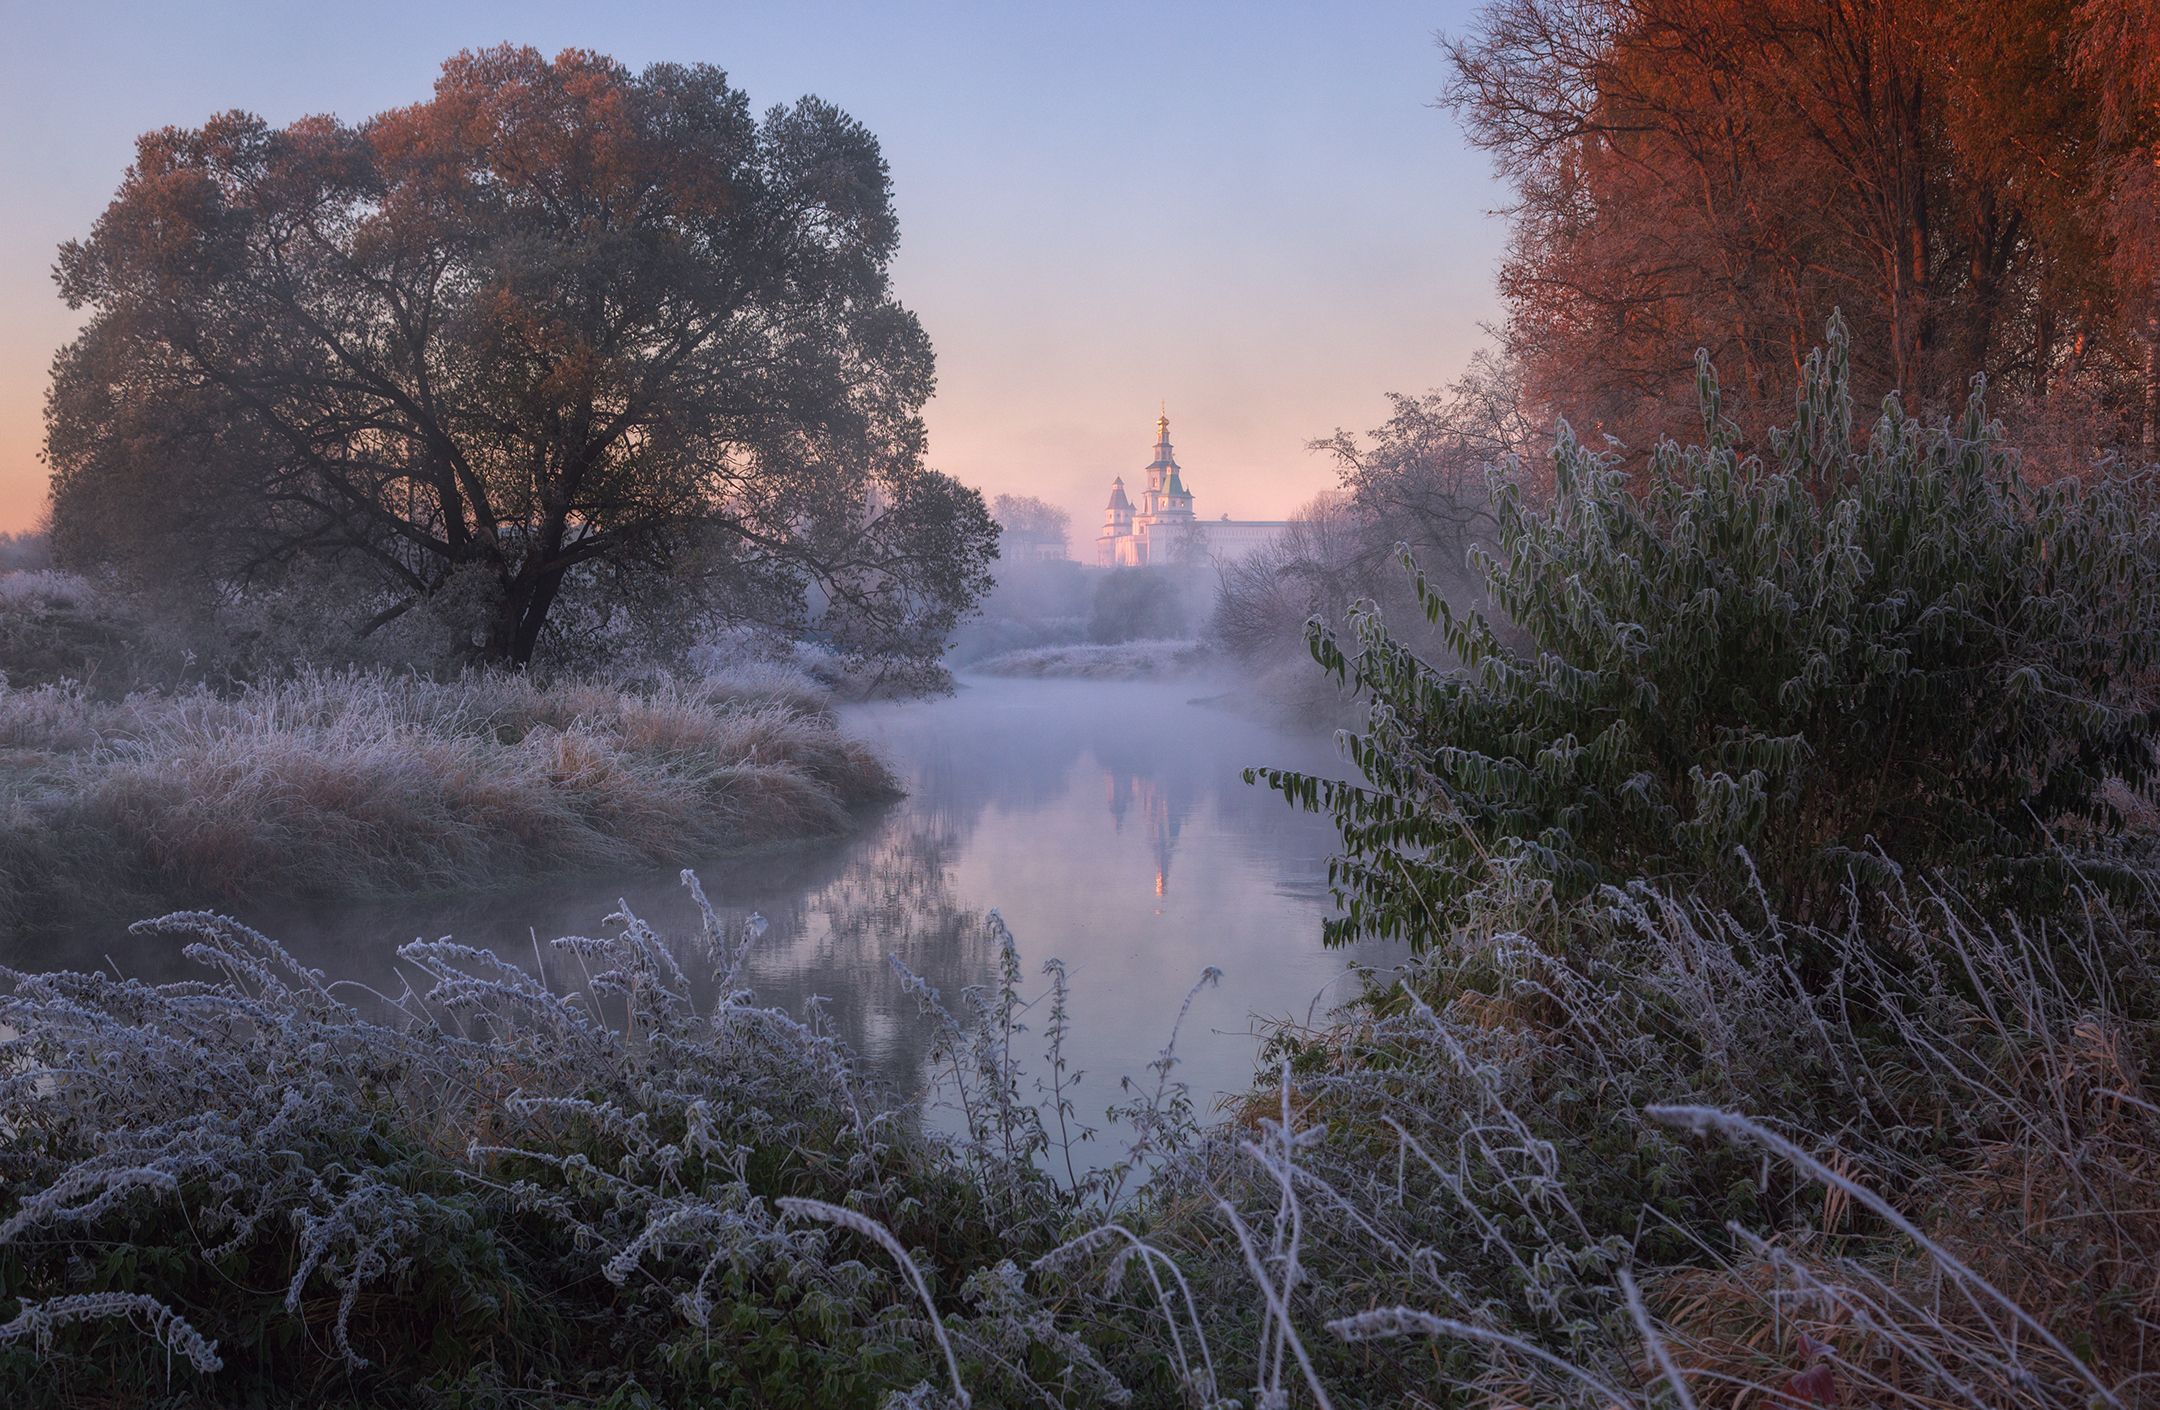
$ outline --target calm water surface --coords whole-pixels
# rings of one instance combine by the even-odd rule
[[[708,861],[695,868],[716,907],[770,922],[748,966],[760,999],[793,1007],[822,995],[830,1021],[889,1078],[908,1088],[921,1082],[930,1030],[892,971],[895,956],[957,1004],[961,989],[993,978],[996,958],[985,916],[995,907],[1017,936],[1030,993],[1040,992],[1042,961],[1062,957],[1072,978],[1073,1036],[1067,1056],[1087,1073],[1078,1099],[1083,1117],[1098,1119],[1125,1073],[1138,1077],[1163,1045],[1185,993],[1208,965],[1224,977],[1197,1001],[1180,1042],[1181,1076],[1209,1098],[1248,1087],[1261,1019],[1316,1016],[1351,993],[1350,964],[1391,961],[1388,950],[1328,951],[1319,941],[1332,830],[1238,777],[1243,766],[1264,763],[1340,772],[1328,740],[1267,728],[1195,699],[1210,688],[1197,683],[966,680],[952,699],[851,707],[844,724],[881,747],[909,790],[845,839]],[[586,879],[483,897],[420,897],[366,905],[241,907],[241,915],[326,972],[397,989],[396,945],[445,935],[521,958],[555,935],[595,932],[622,901],[664,933],[694,931],[696,911],[672,872]],[[152,979],[195,973],[168,941],[131,938],[115,925],[41,938],[11,962],[45,967],[110,965]],[[577,983],[542,946],[546,966],[560,983]]]

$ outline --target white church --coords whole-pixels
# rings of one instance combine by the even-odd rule
[[[1122,476],[1114,480],[1102,530],[1097,539],[1097,562],[1102,566],[1123,567],[1234,560],[1264,545],[1287,526],[1287,522],[1199,518],[1172,451],[1166,413],[1158,417],[1154,460],[1146,467],[1147,480],[1137,508],[1127,495]]]

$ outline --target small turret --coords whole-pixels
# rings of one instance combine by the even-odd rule
[[[1115,532],[1128,532],[1133,514],[1133,507],[1126,493],[1122,477],[1114,479],[1112,492],[1106,508],[1105,519],[1105,529]]]
[[[1129,549],[1133,540],[1135,520],[1134,507],[1126,494],[1122,478],[1114,479],[1112,491],[1107,504],[1102,528],[1097,538],[1097,561],[1111,567],[1121,561],[1121,545]]]

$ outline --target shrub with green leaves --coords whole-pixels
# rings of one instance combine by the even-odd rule
[[[1717,378],[1705,355],[1697,360],[1705,446],[1660,445],[1637,475],[1559,426],[1552,506],[1528,505],[1505,468],[1495,470],[1499,522],[1492,547],[1472,552],[1501,620],[1451,608],[1405,554],[1425,609],[1462,665],[1440,670],[1401,644],[1369,606],[1352,615],[1350,644],[1316,623],[1309,644],[1322,666],[1367,696],[1367,728],[1346,738],[1362,783],[1254,769],[1293,802],[1332,816],[1344,841],[1331,878],[1345,910],[1328,937],[1430,938],[1500,869],[1551,879],[1562,898],[1631,879],[1703,883],[1738,900],[1757,893],[1791,917],[1834,910],[1851,879],[1880,884],[1900,865],[1954,868],[1995,889],[2048,888],[2072,865],[2095,868],[2122,822],[2106,783],[2142,790],[2152,776],[2160,591],[2145,484],[2116,475],[2048,486],[2028,482],[1987,414],[1979,378],[1960,424],[1919,422],[1890,398],[1865,442],[1855,440],[1844,324],[1833,317],[1826,345],[1806,361],[1793,425],[1756,451],[1720,413]]]

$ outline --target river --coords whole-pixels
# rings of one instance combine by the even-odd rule
[[[747,966],[759,999],[796,1008],[821,995],[828,1020],[885,1077],[906,1089],[920,1085],[933,1032],[891,966],[896,957],[957,1006],[964,987],[993,979],[997,957],[986,915],[996,908],[1017,938],[1030,996],[1042,991],[1041,963],[1058,956],[1070,972],[1072,1021],[1067,1060],[1086,1074],[1077,1099],[1082,1118],[1099,1121],[1124,1075],[1141,1078],[1169,1035],[1183,997],[1208,966],[1221,969],[1220,984],[1198,997],[1179,1043],[1180,1075],[1203,1102],[1249,1088],[1263,1021],[1317,1017],[1351,993],[1350,965],[1391,960],[1383,949],[1327,950],[1320,942],[1332,829],[1239,777],[1242,767],[1262,763],[1339,773],[1342,766],[1326,738],[1277,730],[1200,699],[1211,687],[1191,681],[1121,683],[967,678],[951,698],[847,707],[842,724],[880,747],[908,790],[841,839],[709,860],[695,867],[709,898],[731,917],[759,913],[769,923]],[[386,902],[242,907],[239,913],[312,966],[395,990],[397,943],[446,935],[520,958],[556,934],[592,933],[623,902],[665,934],[694,930],[696,910],[672,872],[571,880],[487,896],[421,896]],[[151,979],[194,973],[167,939],[138,939],[104,928],[42,937],[38,967],[109,966]],[[1027,1019],[1038,1039],[1047,1017],[1038,1007]]]

